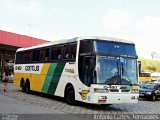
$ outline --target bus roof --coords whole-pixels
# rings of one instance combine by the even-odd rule
[[[125,43],[130,44],[134,44],[134,42],[126,40],[116,38],[108,37],[94,36],[86,36],[88,37],[85,36],[83,37],[77,37],[70,39],[65,39],[54,41],[49,42],[42,44],[40,44],[35,46],[24,48],[20,48],[16,51],[18,52],[19,51],[29,50],[32,49],[45,47],[53,45],[62,44],[74,42],[82,40],[90,39],[91,40],[100,40],[114,42]]]

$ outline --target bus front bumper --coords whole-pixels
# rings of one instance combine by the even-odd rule
[[[133,93],[124,94],[120,93],[92,93],[91,96],[90,103],[99,104],[113,104],[128,103],[136,103],[138,102],[139,94]]]

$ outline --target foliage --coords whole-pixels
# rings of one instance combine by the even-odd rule
[[[160,61],[149,59],[144,58],[140,58],[139,61],[141,61],[141,71],[144,72],[160,72]]]

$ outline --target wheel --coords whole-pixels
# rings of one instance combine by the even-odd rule
[[[155,101],[156,99],[156,95],[154,93],[151,98],[152,101]]]
[[[25,86],[25,90],[28,95],[30,92],[30,86],[29,82],[26,82]]]
[[[74,88],[70,89],[67,89],[65,92],[65,101],[70,105],[76,105],[77,103],[77,101],[75,99],[75,93],[73,89]]]
[[[25,92],[26,90],[24,81],[21,81],[21,84],[22,92]]]

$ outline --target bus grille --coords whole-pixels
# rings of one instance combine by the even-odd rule
[[[129,92],[131,90],[121,90],[121,92]]]
[[[110,89],[110,92],[119,92],[119,90],[117,89]]]

